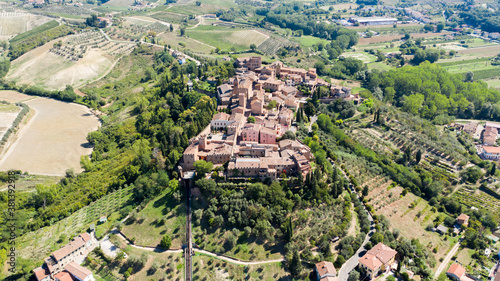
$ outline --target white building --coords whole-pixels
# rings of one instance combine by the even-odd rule
[[[483,146],[482,149],[481,156],[482,156],[487,159],[494,160],[499,160],[500,158],[500,147],[490,146]]]

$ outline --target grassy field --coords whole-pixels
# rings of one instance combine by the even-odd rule
[[[115,11],[126,11],[128,10],[130,6],[134,4],[134,0],[110,0],[102,5],[101,8],[110,9],[108,10]]]
[[[369,69],[376,69],[382,71],[387,71],[393,69],[393,67],[383,62],[370,62],[372,63],[368,63],[368,65],[367,65]]]
[[[489,86],[490,87],[498,89],[500,89],[500,80],[499,78],[495,78],[493,79],[486,79],[484,80]]]
[[[166,33],[159,34],[158,37],[161,41],[160,40],[160,44],[169,44],[173,48],[184,50],[184,49],[192,51],[196,53],[208,54],[215,49],[215,47],[200,41],[196,40],[192,38],[185,37],[181,37],[180,35],[175,32],[164,32]]]
[[[329,43],[328,41],[317,37],[306,35],[307,36],[295,37],[291,37],[290,40],[298,43],[303,48],[311,47],[311,46],[316,44],[320,42],[323,42],[325,45]]]
[[[135,221],[127,220],[122,231],[129,239],[135,238],[135,244],[146,246],[157,246],[165,234],[171,235],[172,241],[172,248],[180,248],[185,241],[186,208],[184,203],[178,204],[173,197],[173,190],[168,188],[153,200],[147,204],[145,208],[138,213]]]
[[[362,61],[365,63],[375,62],[376,61],[376,57],[373,55],[369,54],[365,52],[346,52],[341,55],[347,58],[354,58]]]
[[[285,271],[284,266],[280,263],[265,264],[261,265],[243,266],[233,264],[204,255],[196,254],[193,258],[193,274],[197,280],[264,280],[268,281],[277,280],[292,280],[291,276]]]
[[[114,235],[111,235],[109,240],[119,248],[126,252],[129,257],[132,256],[140,257],[142,254],[146,253],[148,257],[145,266],[138,271],[133,273],[127,280],[134,280],[138,281],[147,280],[183,280],[184,272],[184,258],[182,253],[161,253],[146,251],[129,246],[124,243],[124,241]],[[115,278],[114,280],[118,280],[123,278],[123,270],[121,265],[110,270]],[[102,261],[98,261],[99,266],[93,266],[94,271],[98,273],[105,272],[102,265]],[[153,264],[159,265],[156,271],[150,270]]]
[[[198,28],[186,30],[186,33],[189,37],[215,47],[228,51],[234,47],[237,51],[244,51],[249,49],[250,44],[254,44],[258,46],[268,38],[268,36],[255,30],[243,29],[230,28],[215,26],[199,26]]]

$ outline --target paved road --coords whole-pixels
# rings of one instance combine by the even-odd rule
[[[359,259],[365,254],[366,250],[364,247],[369,241],[372,235],[374,234],[375,230],[373,218],[370,212],[367,210],[365,205],[363,204],[364,209],[368,216],[368,221],[369,219],[371,225],[370,230],[367,234],[361,246],[352,257],[343,264],[339,271],[338,277],[340,281],[347,281],[349,274],[352,270],[356,268],[359,263]],[[356,195],[361,202],[361,200],[359,195],[356,191],[353,185],[349,183],[349,187],[352,193],[356,194]],[[344,177],[349,181],[349,179],[342,169],[340,169]],[[328,160],[334,165],[334,161],[331,159]]]
[[[459,239],[459,240],[453,248],[452,248],[444,259],[440,266],[438,268],[436,272],[434,277],[437,278],[438,278],[442,271],[445,270],[451,259],[456,253],[460,245],[461,239]]]

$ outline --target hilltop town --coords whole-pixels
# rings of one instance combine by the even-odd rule
[[[308,96],[298,90],[296,86],[303,85],[313,92],[320,86],[330,87],[330,84],[319,78],[314,68],[307,70],[283,66],[283,62],[277,61],[269,65],[263,66],[261,62],[261,57],[239,58],[235,63],[240,67],[236,69],[237,75],[225,83],[217,87],[218,109],[222,111],[214,115],[209,125],[201,134],[190,140],[190,144],[185,150],[181,164],[183,172],[194,170],[196,161],[203,160],[218,166],[228,163],[225,175],[229,178],[251,177],[274,180],[284,176],[295,176],[299,174],[304,178],[311,170],[311,162],[314,158],[309,147],[296,140],[292,124],[296,113],[307,101]],[[332,99],[355,100],[359,102],[359,95],[352,95],[349,88],[331,85]]]

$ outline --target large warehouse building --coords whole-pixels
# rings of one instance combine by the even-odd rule
[[[354,23],[359,23],[359,25],[390,25],[398,23],[396,18],[378,17],[352,17],[351,16],[350,21]]]

